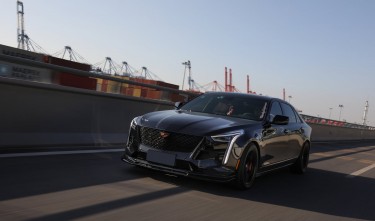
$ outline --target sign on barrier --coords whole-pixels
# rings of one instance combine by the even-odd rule
[[[13,78],[24,80],[41,82],[46,83],[51,83],[51,71],[46,69],[37,68],[33,67],[10,63],[1,61],[0,64],[0,76],[4,77]]]

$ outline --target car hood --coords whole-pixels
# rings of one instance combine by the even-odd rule
[[[138,119],[138,123],[142,126],[148,127],[171,132],[174,132],[200,136],[212,135],[218,133],[222,133],[228,131],[239,129],[243,129],[251,125],[258,124],[261,122],[252,121],[244,119],[240,119],[236,118],[202,113],[181,111],[179,110],[169,110],[167,111],[161,111],[149,113],[142,116]]]

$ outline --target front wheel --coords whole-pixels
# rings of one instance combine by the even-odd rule
[[[292,166],[291,168],[292,172],[299,174],[301,174],[305,173],[308,165],[309,159],[309,155],[310,147],[309,143],[306,142],[303,146],[302,150],[301,151],[300,155],[296,161]]]
[[[247,189],[251,187],[255,179],[258,168],[258,163],[259,159],[258,150],[254,144],[251,144],[245,151],[242,156],[239,168],[237,172],[236,183],[235,183],[237,188],[242,189]]]

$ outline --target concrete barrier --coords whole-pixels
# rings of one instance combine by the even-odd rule
[[[156,101],[142,99],[114,94],[107,94],[99,92],[48,84],[10,79],[0,77],[0,102],[1,106],[0,113],[0,148],[44,146],[57,146],[72,145],[76,146],[87,145],[93,145],[98,146],[114,144],[124,144],[126,140],[130,121],[136,116],[148,112],[167,109],[171,109],[174,105],[170,102]]]
[[[314,141],[338,141],[361,140],[375,140],[375,131],[373,130],[360,129],[354,128],[350,128],[335,126],[326,125],[310,123],[309,125],[312,127],[312,131],[311,140]]]
[[[17,147],[47,147],[70,146],[92,146],[123,145],[126,141],[130,121],[135,117],[148,112],[173,108],[173,104],[169,102],[151,100],[115,94],[109,94],[81,89],[41,83],[10,79],[0,77],[0,120],[1,124],[0,131],[0,146],[1,150]],[[375,138],[375,131],[316,124],[309,124],[313,127],[312,141],[327,141],[370,140]]]

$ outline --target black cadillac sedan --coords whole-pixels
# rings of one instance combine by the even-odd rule
[[[168,110],[149,113],[135,118],[131,122],[128,139],[122,160],[128,163],[169,173],[203,179],[218,181],[233,181],[237,187],[244,189],[251,187],[255,177],[269,171],[288,166],[296,173],[304,173],[307,167],[309,158],[311,127],[307,125],[293,107],[288,103],[280,99],[263,96],[235,93],[214,92],[204,94],[185,104],[176,103],[176,110]]]

